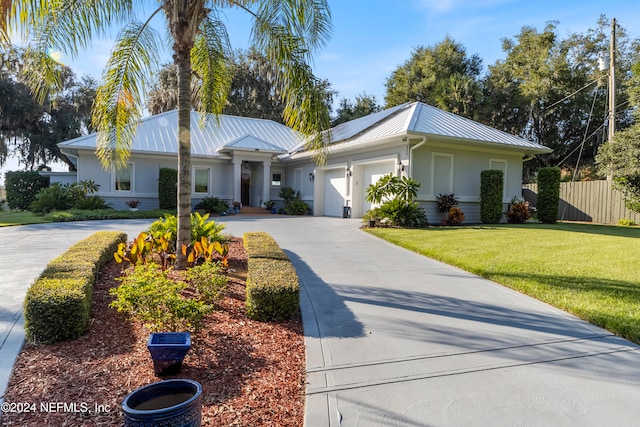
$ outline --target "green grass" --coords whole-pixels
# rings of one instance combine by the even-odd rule
[[[559,308],[635,342],[640,344],[640,228],[563,223],[552,225],[537,224],[430,228],[425,230],[380,228],[366,229],[372,234],[413,251],[458,267],[529,295]]]
[[[37,216],[30,212],[26,211],[0,211],[0,227],[31,224],[44,223],[50,222],[42,216]]]
[[[117,211],[109,209],[101,210],[80,210],[73,209],[66,211],[53,212],[44,216],[39,216],[27,211],[0,211],[0,227],[7,226],[57,222],[83,221],[94,220],[121,219],[156,219],[162,217],[167,213],[171,213],[175,214],[175,211],[159,210],[143,210],[134,212],[126,210]]]

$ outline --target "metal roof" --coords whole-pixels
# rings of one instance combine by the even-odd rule
[[[285,153],[290,150],[300,142],[300,138],[295,131],[281,124],[268,120],[221,115],[216,118],[212,116],[203,122],[204,115],[192,110],[191,115],[191,155],[218,156],[220,151],[227,149],[237,149]],[[143,119],[138,126],[131,149],[135,152],[148,152],[174,154],[178,153],[177,110],[174,110]],[[96,133],[94,133],[89,135],[70,140],[59,144],[60,148],[77,148],[96,149]]]
[[[510,147],[517,147],[533,153],[544,153],[553,151],[541,145],[507,133],[454,114],[420,102],[415,102],[402,105],[342,124],[332,130],[332,145],[353,143],[376,140],[410,133],[453,138],[470,142],[480,142]]]

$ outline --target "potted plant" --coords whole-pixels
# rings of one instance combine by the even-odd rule
[[[241,207],[241,203],[237,201],[234,201],[233,204],[233,212],[234,214],[238,214],[240,211]]]
[[[375,227],[376,223],[380,221],[380,213],[378,208],[374,208],[365,212],[362,217],[363,221],[367,223],[369,227]]]
[[[276,202],[272,200],[267,200],[269,201],[264,202],[265,208],[270,211],[274,214],[277,212],[275,206]]]
[[[454,194],[445,194],[439,193],[436,197],[439,212],[442,214],[442,222],[444,225],[447,221],[450,209],[458,205],[459,201]]]
[[[138,200],[130,200],[125,202],[127,206],[128,206],[130,211],[137,211],[138,209],[138,207],[141,202]]]

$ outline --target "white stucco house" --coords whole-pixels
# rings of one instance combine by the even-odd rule
[[[313,215],[342,216],[344,205],[351,206],[353,217],[359,217],[370,208],[364,197],[366,188],[387,173],[410,175],[421,183],[417,200],[425,209],[430,220],[438,217],[435,197],[440,193],[453,193],[458,197],[467,222],[479,222],[480,188],[480,172],[486,169],[501,169],[505,172],[504,201],[521,195],[522,171],[523,163],[537,154],[550,153],[551,149],[419,102],[401,105],[342,124],[332,129],[326,166],[317,166],[312,159],[312,153],[304,150],[304,142],[299,134],[285,126],[272,121],[221,115],[218,120],[209,120],[204,127],[199,126],[201,114],[192,111],[192,196],[194,205],[204,197],[218,197],[230,202],[237,201],[249,206],[262,206],[265,201],[279,199],[278,194],[282,187],[291,187],[299,191],[303,198],[313,209]],[[158,174],[161,167],[177,168],[177,110],[144,119],[139,126],[133,142],[130,158],[125,169],[103,169],[95,155],[96,135],[92,134],[58,144],[61,151],[72,159],[77,167],[77,180],[93,180],[100,185],[99,195],[117,209],[126,209],[126,200],[142,200],[141,208],[151,209],[158,206]]]

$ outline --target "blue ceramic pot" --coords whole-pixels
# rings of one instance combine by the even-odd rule
[[[159,376],[164,375],[174,375],[180,372],[183,360],[191,346],[190,332],[161,332],[150,334],[147,346],[153,361],[155,374]]]
[[[187,379],[174,379],[162,381],[141,387],[135,390],[126,397],[122,403],[122,407],[125,418],[125,427],[154,427],[158,426],[169,427],[201,427],[202,387],[200,383]]]

